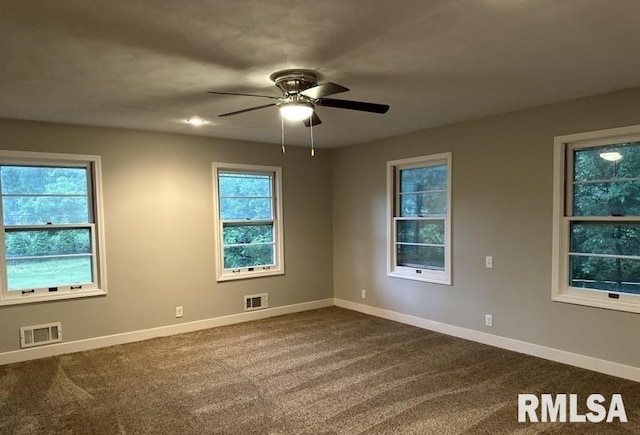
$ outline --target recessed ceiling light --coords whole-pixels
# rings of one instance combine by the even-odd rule
[[[208,122],[208,121],[196,116],[197,117],[192,117],[186,120],[187,123],[193,126],[200,126]]]
[[[600,157],[605,160],[614,162],[619,160],[622,159],[622,155],[618,152],[604,152],[599,154]]]

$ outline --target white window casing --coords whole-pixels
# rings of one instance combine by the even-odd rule
[[[282,201],[282,171],[281,167],[223,163],[213,162],[213,179],[216,259],[216,281],[226,281],[284,274],[283,212]],[[246,189],[256,189],[260,192],[254,193]]]
[[[0,180],[0,214],[2,218],[0,236],[0,305],[8,305],[103,295],[107,294],[104,224],[102,200],[101,161],[99,156],[0,150],[0,173],[7,174],[7,178]],[[25,178],[18,175],[21,171],[34,171],[46,176],[48,172],[67,171],[85,175],[78,180],[85,181],[86,193],[66,193],[64,177],[51,178],[43,191],[31,192],[24,186]],[[57,211],[67,215],[76,213],[83,217],[64,221],[56,211],[57,203],[64,204]],[[16,220],[15,216],[28,210],[35,214],[30,217]],[[85,245],[82,252],[76,252],[78,243]],[[54,192],[45,191],[53,187]]]
[[[387,205],[388,229],[387,276],[448,285],[452,285],[451,242],[451,152],[397,160],[387,162]],[[405,182],[401,178],[403,173],[407,174]],[[413,176],[408,175],[413,172]]]
[[[640,264],[640,255],[637,248],[640,244],[640,214],[637,209],[629,206],[623,190],[614,185],[627,186],[637,193],[637,187],[632,185],[640,182],[640,165],[627,166],[623,174],[616,174],[616,166],[626,162],[623,156],[617,156],[622,160],[605,161],[604,155],[612,150],[624,150],[640,156],[640,125],[554,137],[553,220],[552,268],[552,300],[567,303],[631,312],[640,312],[640,274],[635,277],[627,271],[624,278],[620,262],[626,262],[626,268],[636,270]],[[613,174],[584,180],[573,172],[581,169],[574,159],[577,154],[592,152],[594,162],[598,154],[603,160],[600,164]],[[592,194],[589,204],[595,204],[587,213],[579,201],[589,197],[590,189],[610,198],[602,200]],[[620,273],[611,274],[604,267],[608,262],[613,265],[617,262]],[[589,230],[618,236],[608,237],[589,234]],[[622,204],[620,210],[612,210],[612,204]],[[625,237],[620,236],[620,231],[627,232]],[[587,261],[591,261],[591,267],[586,266]],[[640,200],[634,194],[632,200]]]

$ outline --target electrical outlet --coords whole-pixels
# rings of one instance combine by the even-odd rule
[[[493,327],[493,316],[490,314],[486,314],[485,317],[485,326],[489,327]]]
[[[362,299],[366,299],[366,291],[365,289],[361,289],[361,297]]]
[[[175,314],[176,318],[180,318],[183,317],[183,307],[181,306],[177,306],[175,312]]]

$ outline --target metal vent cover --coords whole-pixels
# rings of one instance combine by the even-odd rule
[[[43,345],[62,341],[62,333],[61,322],[55,322],[53,323],[21,327],[20,332],[21,348],[24,348]]]
[[[244,311],[248,311],[266,308],[268,307],[268,293],[261,293],[263,294],[249,295],[245,295],[244,298],[245,303],[244,304]]]

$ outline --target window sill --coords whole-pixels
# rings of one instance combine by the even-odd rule
[[[587,306],[598,308],[627,312],[640,313],[640,295],[637,296],[624,294],[620,294],[619,299],[611,299],[607,297],[608,292],[593,290],[567,290],[567,292],[552,295],[552,301]]]
[[[450,278],[443,273],[437,275],[424,273],[419,275],[417,274],[410,274],[394,272],[390,272],[386,275],[389,277],[398,278],[431,283],[445,285],[452,285]]]
[[[218,276],[216,280],[219,282],[239,280],[280,275],[284,275],[284,269],[271,269],[269,270],[262,270],[249,272],[247,271],[243,271],[239,273],[230,273],[226,272]]]
[[[0,306],[16,305],[43,302],[64,300],[100,296],[106,296],[107,292],[106,290],[94,289],[96,290],[87,290],[79,292],[54,294],[56,295],[44,294],[40,295],[34,294],[28,294],[4,299],[0,300]]]

